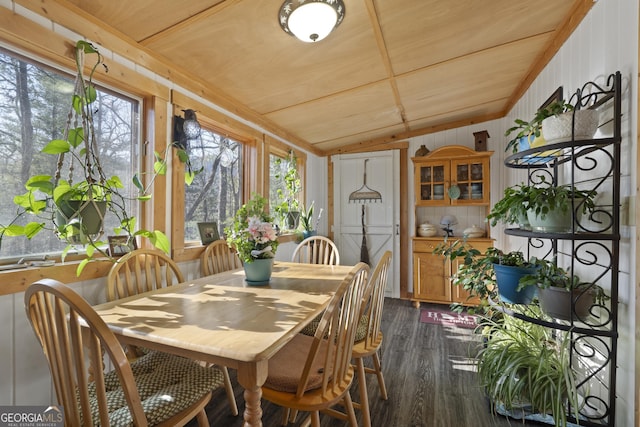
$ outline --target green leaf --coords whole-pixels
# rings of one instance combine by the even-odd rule
[[[79,147],[83,142],[85,137],[84,133],[84,129],[81,127],[77,127],[79,128],[74,128],[69,130],[68,135],[68,141],[71,146],[75,148]]]
[[[38,190],[43,192],[43,193],[51,195],[53,190],[53,186],[52,177],[49,175],[37,175],[29,178],[25,185],[28,190]]]
[[[76,94],[74,94],[72,100],[72,105],[74,110],[78,116],[82,116],[83,101],[81,97]]]
[[[97,98],[97,92],[94,86],[90,85],[86,87],[85,93],[86,103],[89,104],[94,103]]]
[[[162,161],[157,161],[155,162],[154,163],[154,172],[160,175],[165,175],[167,170],[167,167],[166,162]]]
[[[86,253],[89,258],[91,258],[95,252],[96,249],[95,244],[90,244],[92,245],[87,245],[86,249]]]
[[[170,249],[170,243],[168,238],[165,234],[158,230],[154,230],[153,235],[150,239],[154,246],[168,254]]]
[[[107,180],[107,185],[111,188],[124,188],[124,186],[121,180],[118,176],[115,175],[113,176]]]
[[[177,149],[177,155],[179,159],[182,163],[186,163],[189,161],[189,157],[187,153],[184,149]]]
[[[82,40],[78,40],[76,43],[76,49],[83,51],[85,53],[98,53],[98,50],[89,42]]]
[[[24,227],[14,224],[6,227],[2,226],[0,226],[0,235],[13,236],[19,236],[24,234]]]
[[[84,258],[80,263],[77,268],[76,273],[77,276],[80,276],[83,270],[88,263],[92,261],[90,258]]]
[[[50,154],[56,154],[65,153],[70,151],[70,146],[69,142],[60,139],[56,139],[49,142],[42,150],[43,153]]]
[[[185,172],[185,181],[186,185],[190,186],[193,182],[196,174],[190,171],[186,171],[188,172]]]
[[[144,191],[144,187],[142,183],[138,174],[134,174],[132,181],[136,188],[137,188],[141,191]]]
[[[63,263],[65,259],[68,252],[73,246],[71,245],[67,245],[64,249],[61,254],[61,260]]]
[[[24,235],[29,239],[33,238],[34,236],[44,229],[45,225],[44,223],[31,222],[27,224],[26,224],[23,231]]]

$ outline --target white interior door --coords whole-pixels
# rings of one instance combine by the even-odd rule
[[[374,268],[383,253],[389,249],[393,254],[391,268],[389,272],[386,296],[399,298],[399,206],[399,154],[396,150],[371,153],[364,153],[344,155],[337,155],[332,158],[334,163],[334,237],[340,253],[341,265],[353,265],[360,261],[365,250],[368,255],[370,265]],[[355,192],[356,198],[368,191],[380,192],[380,200],[375,197],[368,200],[350,201],[350,196]],[[364,239],[363,237],[362,212],[364,207]]]

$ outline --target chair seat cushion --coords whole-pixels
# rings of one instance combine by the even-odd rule
[[[269,360],[268,369],[268,376],[263,386],[276,390],[284,392],[296,393],[300,379],[314,338],[303,334],[297,334],[292,340]],[[323,365],[327,348],[326,342],[322,341],[321,345],[310,371],[309,378],[304,391],[320,388],[322,384]]]
[[[368,328],[369,316],[363,315],[360,320],[358,324],[354,341],[357,342],[364,340],[366,336]],[[309,323],[301,332],[302,334],[310,336],[314,336],[319,324],[323,314],[320,314]]]
[[[150,425],[158,424],[190,406],[200,399],[203,395],[220,386],[223,382],[223,376],[221,371],[215,367],[207,368],[192,360],[156,351],[151,351],[134,361],[131,366],[142,404],[143,409]],[[122,389],[116,373],[113,371],[105,375],[105,385],[107,392],[107,398],[110,426],[133,426],[133,421]],[[99,425],[98,413],[95,383],[90,383],[89,388],[89,393],[94,424]]]

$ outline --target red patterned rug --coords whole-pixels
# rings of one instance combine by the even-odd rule
[[[436,324],[450,326],[456,326],[464,328],[475,328],[477,324],[477,316],[464,313],[459,314],[446,309],[442,309],[432,307],[421,309],[420,322],[425,323]]]

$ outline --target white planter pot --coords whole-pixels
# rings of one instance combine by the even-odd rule
[[[573,140],[580,140],[591,139],[597,130],[599,123],[599,112],[595,110],[586,109],[588,110],[577,110],[573,112],[567,112],[557,116],[552,116],[543,120],[542,125],[542,133],[548,144],[572,140],[572,130],[575,128],[573,135]],[[575,126],[574,126],[574,114],[575,116]]]

